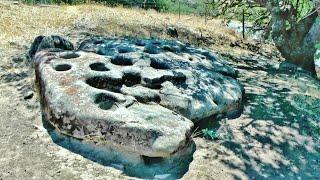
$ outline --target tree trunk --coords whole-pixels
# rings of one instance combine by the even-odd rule
[[[285,11],[281,10],[277,3],[276,5],[274,1],[269,1],[267,7],[271,13],[272,19],[271,18],[272,31],[271,33],[273,41],[283,56],[287,61],[297,65],[308,71],[315,75],[315,70],[314,55],[316,51],[315,45],[320,38],[320,20],[317,13],[312,14],[304,19],[297,22],[296,19],[293,19],[293,13],[289,11]]]

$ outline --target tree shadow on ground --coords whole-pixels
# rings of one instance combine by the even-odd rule
[[[222,140],[216,141],[217,145],[210,149],[218,154],[212,157],[230,169],[240,171],[240,175],[236,173],[231,173],[235,179],[241,179],[245,178],[254,179],[316,179],[320,177],[320,109],[320,83],[308,75],[297,72],[279,71],[267,62],[251,61],[240,60],[231,64],[238,70],[240,75],[239,79],[244,86],[246,93],[244,103],[244,113],[238,118],[219,123],[222,136]]]

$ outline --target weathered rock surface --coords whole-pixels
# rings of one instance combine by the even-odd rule
[[[151,157],[168,157],[182,149],[189,143],[194,122],[217,114],[230,113],[238,110],[242,101],[243,90],[235,79],[236,73],[232,68],[228,66],[212,52],[187,45],[174,41],[119,39],[94,38],[83,42],[78,51],[58,51],[42,50],[35,55],[36,74],[40,84],[42,99],[43,111],[46,118],[60,131],[71,136],[117,147],[130,152]]]
[[[71,42],[64,38],[60,36],[56,35],[52,35],[50,36],[40,36],[36,37],[29,51],[29,56],[32,58],[36,53],[37,52],[46,49],[53,49],[55,48],[63,50],[73,50],[74,48],[73,44]]]

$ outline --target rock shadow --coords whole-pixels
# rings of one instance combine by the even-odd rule
[[[193,154],[195,150],[195,145],[193,141],[188,142],[190,143],[188,147],[183,154],[179,155],[173,155],[172,158],[164,159],[165,158],[150,157],[135,155],[130,155],[130,152],[121,152],[109,147],[101,147],[60,133],[46,120],[44,116],[42,118],[43,125],[46,129],[51,138],[54,143],[72,152],[80,155],[92,161],[100,164],[104,166],[112,167],[119,170],[123,172],[123,174],[132,177],[146,179],[164,178],[165,179],[179,179],[189,170],[189,165],[193,159]]]

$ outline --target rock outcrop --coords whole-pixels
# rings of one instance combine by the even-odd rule
[[[36,53],[37,52],[46,49],[52,49],[69,50],[73,50],[74,48],[73,44],[71,42],[64,38],[60,36],[56,35],[52,35],[50,36],[40,36],[36,37],[28,53],[29,55],[29,57],[33,58]]]
[[[77,51],[62,51],[40,50],[35,54],[36,75],[40,84],[43,112],[47,120],[61,132],[77,138],[89,140],[93,142],[111,145],[126,151],[150,157],[169,157],[189,145],[194,122],[219,114],[228,114],[239,110],[243,96],[243,91],[236,79],[236,72],[222,60],[216,57],[214,53],[175,41],[157,40],[141,40],[126,38],[122,39],[100,38],[95,38],[82,42]]]

